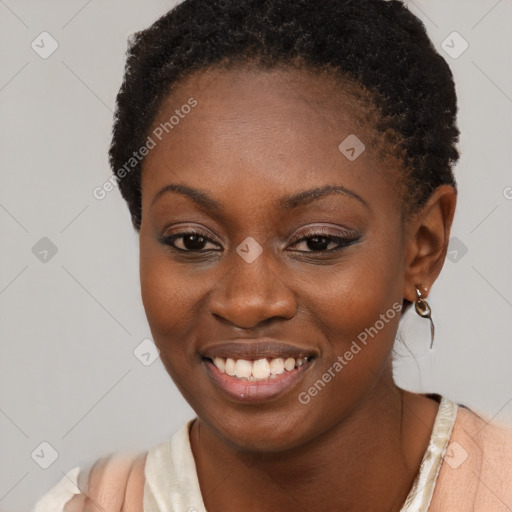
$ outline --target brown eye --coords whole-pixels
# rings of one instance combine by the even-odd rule
[[[324,251],[329,249],[329,245],[334,243],[336,247],[336,242],[333,237],[319,236],[313,236],[315,237],[310,237],[306,239],[306,245],[309,250],[314,251]]]
[[[167,245],[176,250],[186,252],[206,252],[212,250],[220,250],[218,245],[213,242],[202,233],[192,232],[186,232],[182,233],[178,233],[173,235],[162,237],[161,242],[166,245]]]
[[[334,252],[350,245],[358,241],[362,237],[356,232],[350,231],[343,235],[338,234],[334,234],[325,228],[320,227],[305,233],[302,233],[293,238],[290,245],[298,252],[311,253],[329,253]]]
[[[306,247],[308,250],[300,249],[296,249],[301,252],[327,252],[334,251],[347,246],[355,242],[358,238],[348,238],[336,236],[316,235],[313,236],[305,237],[292,245]]]

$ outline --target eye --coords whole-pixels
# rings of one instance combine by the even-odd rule
[[[170,247],[175,250],[185,252],[201,252],[218,251],[222,250],[218,244],[214,242],[203,233],[198,231],[190,230],[189,231],[161,237],[161,243]]]
[[[326,230],[317,228],[316,230],[306,233],[302,237],[298,236],[293,240],[291,245],[296,247],[297,252],[320,252],[329,253],[334,252],[350,245],[356,242],[361,238],[357,233],[350,233],[347,235],[335,235]]]

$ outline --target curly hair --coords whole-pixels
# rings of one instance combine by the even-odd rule
[[[394,152],[401,161],[407,211],[417,211],[437,187],[443,184],[456,185],[452,170],[459,157],[456,145],[460,133],[456,125],[457,101],[452,73],[447,63],[436,51],[426,33],[424,25],[398,0],[185,0],[145,29],[132,35],[129,40],[124,80],[117,96],[112,140],[109,152],[109,160],[123,197],[127,202],[135,229],[139,231],[141,223],[141,175],[144,159],[132,159],[135,150],[143,145],[163,101],[180,79],[204,69],[233,65],[243,66],[249,63],[266,68],[292,66],[314,70],[327,70],[340,80],[340,88],[356,83],[361,92],[358,98],[362,113],[372,120],[374,130],[386,142],[387,152]],[[131,172],[126,172],[126,161],[133,161]],[[367,114],[372,108],[376,116]]]

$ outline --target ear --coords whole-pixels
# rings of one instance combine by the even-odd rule
[[[425,297],[427,297],[444,264],[456,205],[457,195],[456,189],[450,185],[442,185],[435,189],[421,210],[406,223],[405,260],[404,298],[414,303],[417,298],[416,285]]]

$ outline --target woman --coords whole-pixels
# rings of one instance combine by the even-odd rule
[[[498,511],[512,508],[512,434],[442,396],[408,393],[393,382],[391,355],[400,317],[413,303],[417,313],[432,323],[427,297],[445,261],[457,194],[452,167],[458,159],[455,92],[451,71],[430,43],[423,26],[399,1],[186,0],[132,39],[123,84],[119,93],[109,160],[140,237],[140,270],[143,304],[164,366],[197,415],[172,438],[141,454],[120,454],[100,460],[87,472],[76,469],[36,505],[36,512],[54,510],[177,511],[409,511]]]

